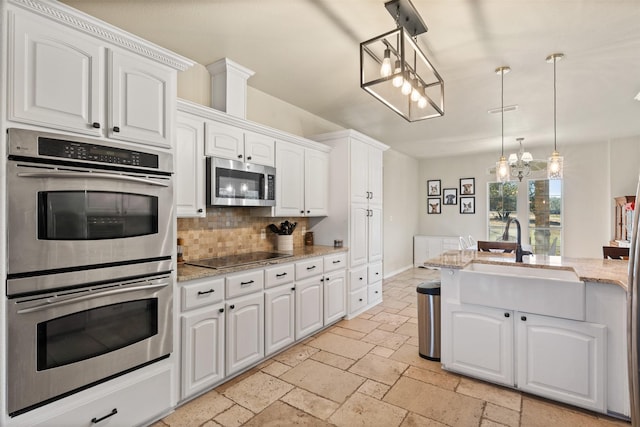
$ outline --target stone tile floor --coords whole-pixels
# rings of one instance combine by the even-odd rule
[[[355,426],[408,427],[412,426],[547,427],[553,426],[608,427],[630,427],[629,423],[444,371],[440,368],[440,364],[420,358],[418,352],[416,286],[424,280],[439,277],[438,270],[412,269],[384,281],[382,303],[354,319],[344,320],[264,362],[255,368],[180,407],[151,427],[278,426]]]

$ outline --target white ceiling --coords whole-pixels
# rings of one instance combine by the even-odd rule
[[[384,0],[64,0],[63,2],[205,65],[226,57],[256,72],[249,85],[342,126],[360,131],[414,157],[433,157],[500,149],[500,114],[488,114],[487,110],[500,107],[500,76],[494,73],[495,67],[507,65],[513,70],[504,77],[504,105],[518,104],[519,110],[505,114],[505,151],[517,151],[516,137],[524,137],[526,147],[553,146],[553,66],[544,59],[553,52],[565,53],[565,59],[557,63],[557,136],[559,151],[566,144],[595,142],[640,135],[640,103],[632,98],[640,92],[640,0],[411,0],[430,30],[417,38],[418,42],[445,81],[445,117],[409,123],[359,88],[359,43],[395,28],[395,22],[384,7]]]

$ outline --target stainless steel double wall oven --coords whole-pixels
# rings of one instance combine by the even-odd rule
[[[8,331],[8,406],[10,415],[14,416],[44,404],[166,357],[172,352],[172,297],[173,203],[172,156],[166,152],[133,148],[129,145],[9,128],[7,172],[7,280],[6,284]]]

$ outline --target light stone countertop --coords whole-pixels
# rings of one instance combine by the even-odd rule
[[[262,268],[283,263],[288,263],[298,261],[302,259],[323,256],[343,252],[347,252],[348,248],[344,247],[340,248],[335,248],[331,246],[317,246],[306,246],[294,249],[291,256],[227,268],[216,269],[189,265],[186,263],[179,263],[177,271],[177,281],[182,282],[201,278],[219,276],[258,268]]]
[[[528,268],[541,268],[574,271],[579,277],[581,281],[618,285],[627,291],[628,275],[628,260],[597,259],[591,258],[572,258],[556,256],[538,255],[524,256],[524,262],[516,265]],[[475,250],[452,250],[443,253],[439,256],[425,261],[423,266],[458,269],[462,269],[471,263],[477,263],[516,266],[514,253],[507,254],[487,252],[482,252]]]

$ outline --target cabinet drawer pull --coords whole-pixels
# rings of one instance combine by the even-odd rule
[[[285,271],[284,273],[276,274],[276,278],[278,278],[286,276],[287,274]]]
[[[120,131],[120,128],[118,126],[114,126],[116,127],[113,127],[113,131],[117,133],[121,132]]]
[[[100,422],[118,413],[117,408],[114,408],[110,413],[102,417],[98,418],[95,417],[91,419],[91,423],[95,424]]]
[[[335,260],[334,259],[333,264],[337,264],[341,262],[340,260]]]
[[[525,316],[521,316],[521,320],[524,321],[528,320],[527,319],[527,317]]]
[[[510,316],[510,314],[508,313],[504,313],[504,317],[507,318],[511,317]]]
[[[249,280],[251,281],[244,282],[240,282],[241,287],[242,286],[247,285],[254,283],[254,280]]]
[[[307,267],[307,270],[312,270],[316,268],[315,264],[314,266]]]
[[[200,295],[204,295],[212,293],[216,292],[215,291],[214,289],[210,289],[207,291],[198,291],[197,294]]]
[[[93,128],[100,129],[101,127],[100,123],[98,122],[93,122],[92,125]]]

